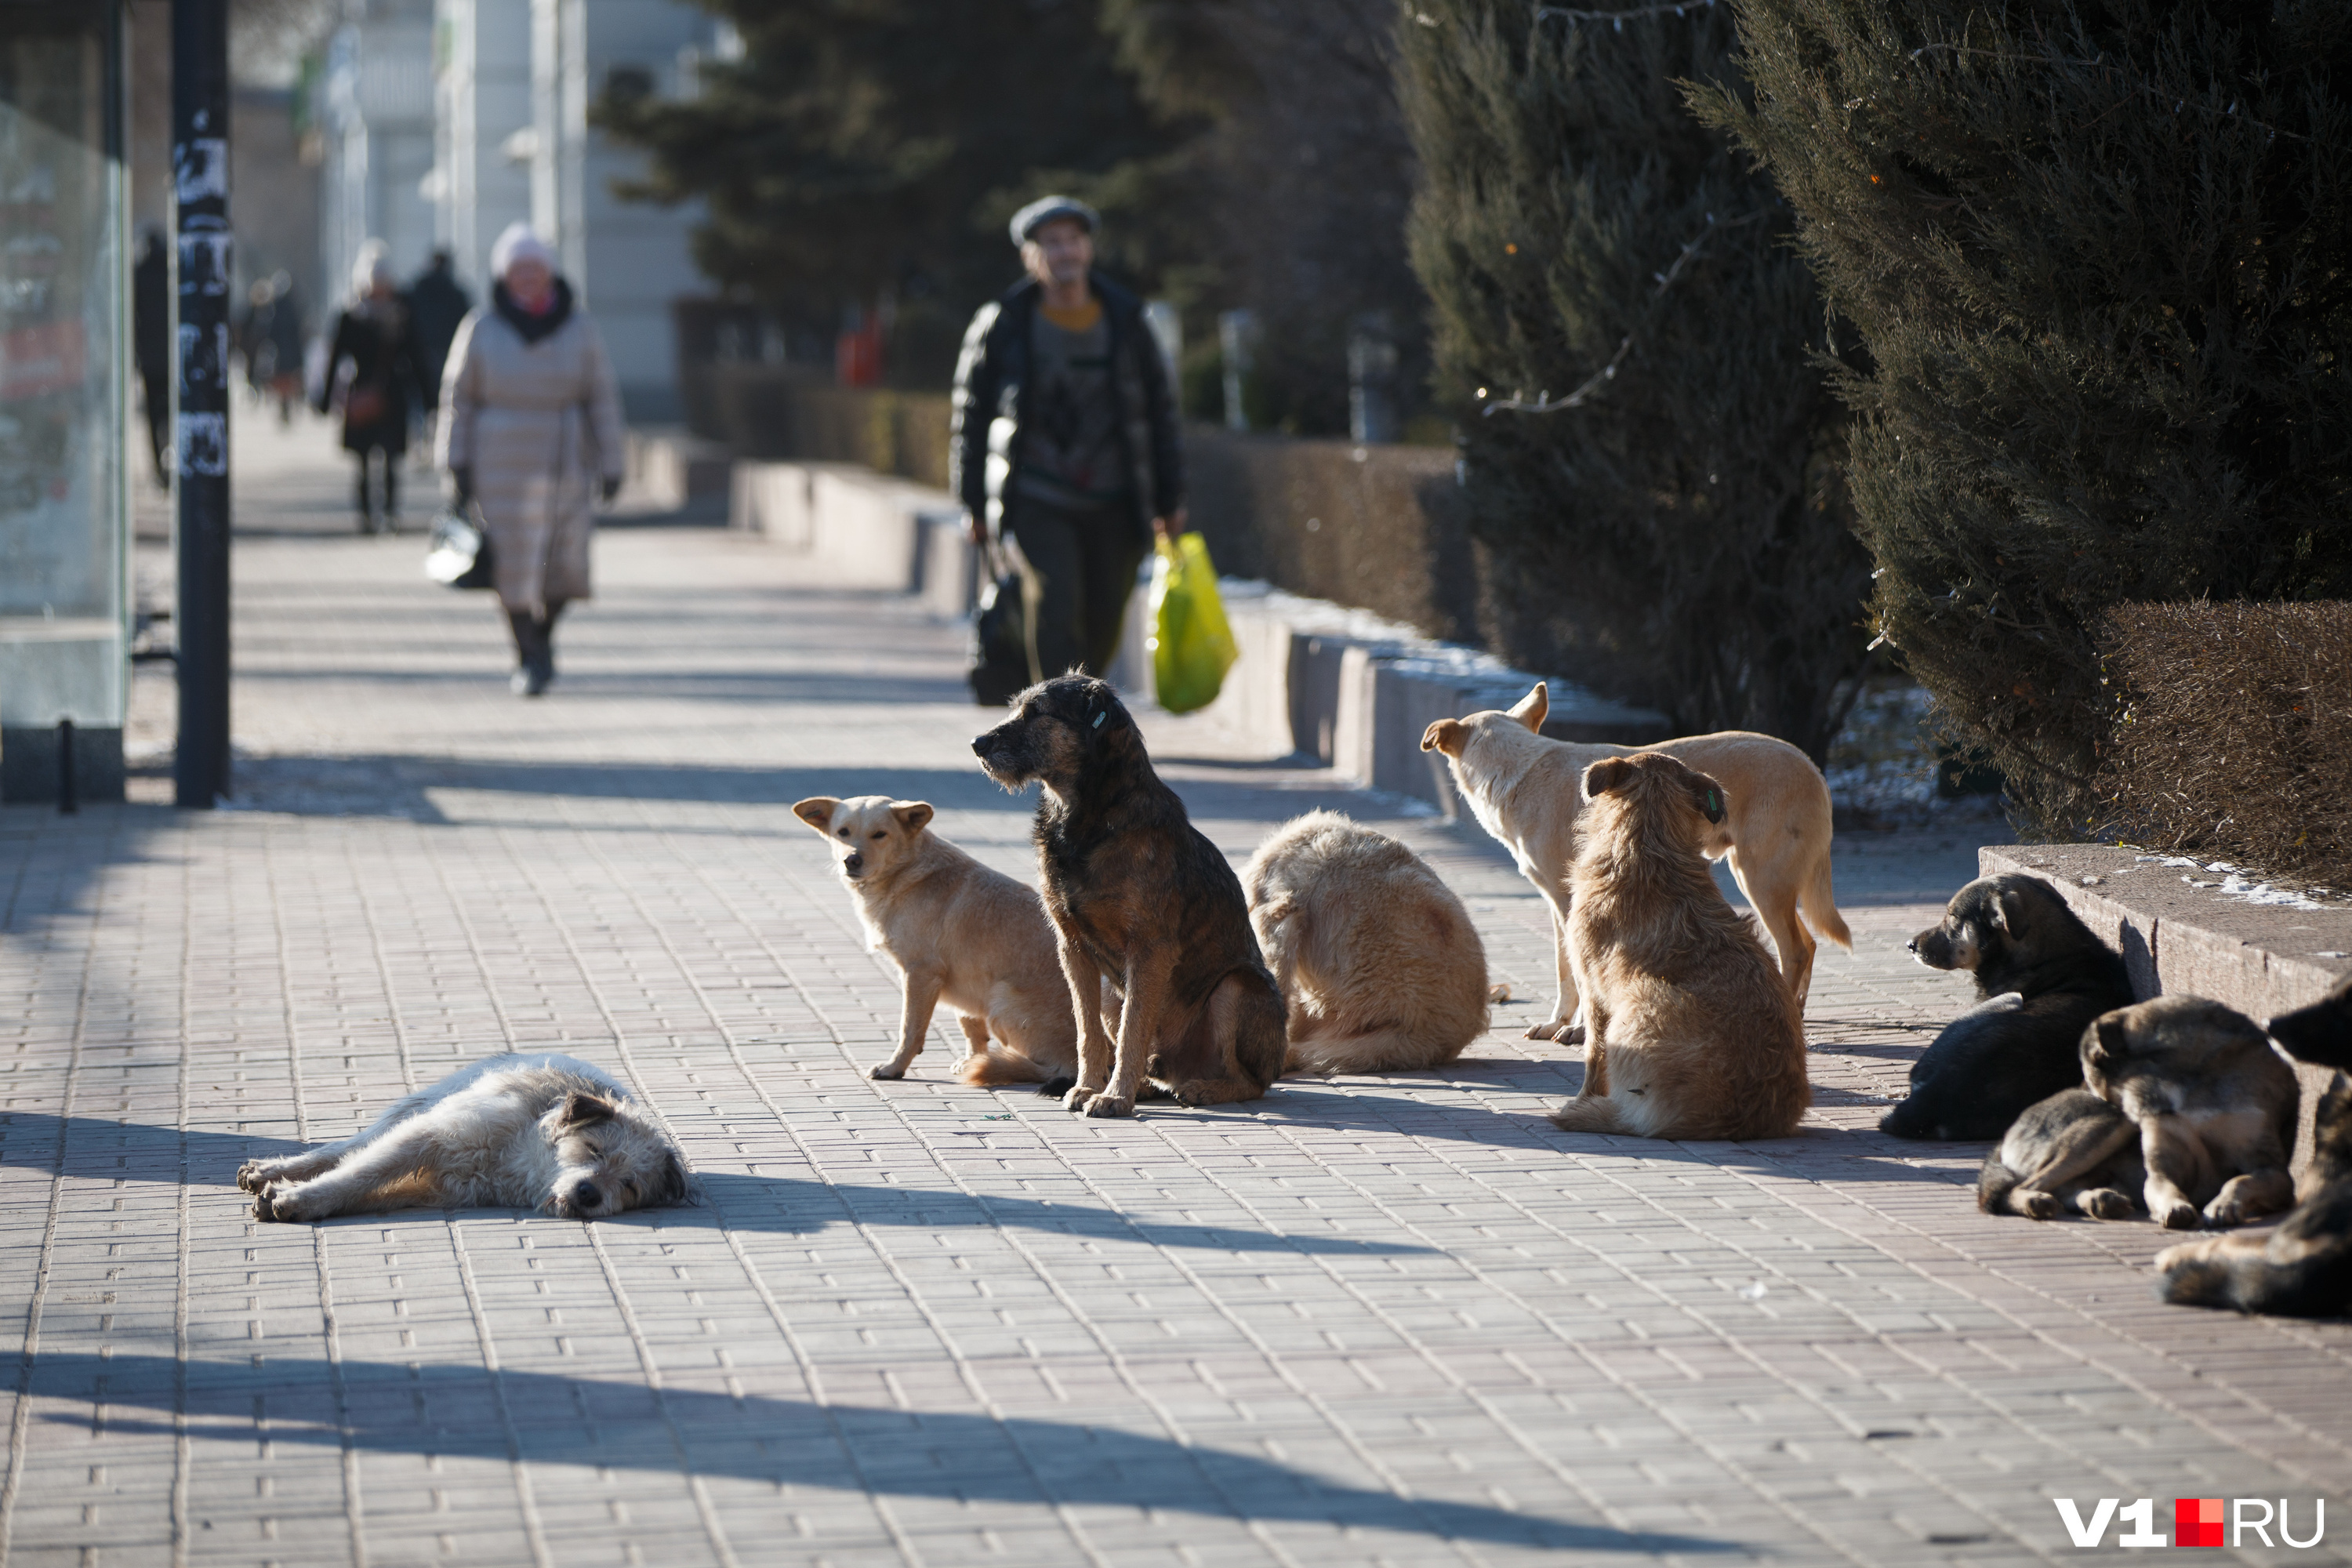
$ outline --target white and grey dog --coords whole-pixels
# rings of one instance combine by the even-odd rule
[[[254,1214],[263,1221],[312,1221],[341,1215],[423,1207],[506,1206],[548,1209],[559,1216],[583,1220],[683,1201],[688,1192],[686,1167],[677,1147],[617,1080],[588,1062],[557,1053],[489,1057],[400,1100],[362,1133],[284,1158],[247,1162],[237,1173],[238,1187],[255,1194]]]

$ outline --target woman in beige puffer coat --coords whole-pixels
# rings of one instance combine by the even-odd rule
[[[501,235],[490,256],[495,282],[489,305],[468,314],[457,329],[443,374],[436,463],[447,474],[458,507],[477,502],[492,554],[496,586],[514,638],[518,666],[510,684],[519,696],[538,697],[554,679],[551,638],[554,623],[568,602],[591,596],[590,543],[596,491],[609,501],[619,487],[624,468],[625,428],[611,364],[594,324],[573,306],[570,287],[553,271],[551,252],[520,222]]]

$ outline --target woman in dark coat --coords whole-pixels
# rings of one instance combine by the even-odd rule
[[[397,288],[383,243],[373,239],[361,248],[353,271],[354,301],[339,315],[331,342],[325,391],[316,408],[325,414],[331,399],[340,399],[343,419],[342,446],[358,458],[356,509],[360,531],[373,534],[381,527],[398,531],[398,469],[407,447],[413,399],[419,384],[409,309]],[[381,475],[378,485],[371,484],[371,469]],[[380,486],[381,508],[373,504]]]

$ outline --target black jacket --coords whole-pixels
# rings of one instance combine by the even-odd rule
[[[966,333],[952,388],[950,486],[973,515],[986,520],[992,536],[1001,534],[1006,499],[1012,495],[1021,455],[1021,413],[1029,402],[1031,330],[1043,289],[1034,279],[1026,279],[976,313]],[[1089,278],[1089,289],[1104,307],[1114,371],[1110,381],[1123,456],[1129,468],[1137,529],[1147,535],[1151,517],[1171,515],[1183,501],[1183,477],[1178,411],[1160,354],[1136,296],[1096,273]]]
[[[388,301],[365,300],[346,309],[337,320],[329,357],[327,394],[331,395],[338,368],[347,361],[352,365],[350,389],[369,388],[381,395],[380,410],[374,420],[354,421],[347,400],[341,443],[347,450],[360,452],[379,447],[395,454],[405,453],[412,402],[418,395],[418,380],[406,300],[397,296]],[[327,395],[313,405],[323,414],[329,405]]]

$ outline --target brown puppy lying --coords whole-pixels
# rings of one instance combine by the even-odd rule
[[[924,1047],[936,1007],[942,1000],[957,1011],[968,1050],[954,1069],[964,1082],[984,1086],[1067,1078],[1076,1070],[1076,1035],[1050,924],[1034,889],[985,866],[929,829],[932,805],[877,796],[808,798],[794,804],[793,813],[828,840],[873,949],[886,952],[902,970],[902,1007],[897,1051],[868,1070],[875,1079],[899,1079]]]
[[[2071,1210],[2099,1219],[2122,1219],[2142,1210],[2138,1193],[2147,1179],[2136,1124],[2095,1093],[2078,1086],[2053,1093],[2022,1110],[1980,1166],[1977,1202],[1981,1211],[2047,1220]]]
[[[2336,1316],[2352,1307],[2352,1086],[2338,1077],[2316,1105],[2309,1196],[2274,1227],[2177,1245],[2157,1255],[2160,1297],[2168,1302],[2304,1317]],[[2299,1059],[2340,1069],[2352,1066],[2352,979],[2347,979],[2316,1004],[2272,1018],[2267,1029],[2272,1038]]]
[[[1700,847],[1727,808],[1717,782],[1664,754],[1638,753],[1593,763],[1584,774],[1585,809],[1571,881],[1570,947],[1589,1027],[1583,1089],[1551,1118],[1563,1129],[1684,1139],[1776,1138],[1792,1131],[1811,1100],[1799,1005],[1747,919],[1730,910],[1706,868]]]
[[[2169,995],[2108,1012],[2088,1026],[2080,1047],[2085,1086],[2137,1124],[2146,1172],[2144,1204],[2151,1215],[2168,1227],[2231,1226],[2284,1208],[2294,1200],[2288,1170],[2299,1091],[2293,1069],[2271,1047],[2262,1027],[2222,1004],[2190,995]]]
[[[1465,909],[1433,869],[1403,844],[1337,813],[1318,810],[1284,825],[1260,847],[1242,874],[1252,924],[1289,1008],[1288,1071],[1381,1073],[1432,1068],[1452,1060],[1487,1026],[1486,972],[1482,943]]]
[[[1826,940],[1850,949],[1851,934],[1833,903],[1831,874],[1832,804],[1824,780],[1804,753],[1779,739],[1753,732],[1729,731],[1673,740],[1644,750],[1672,755],[1722,784],[1727,807],[1722,821],[1707,824],[1697,847],[1707,858],[1727,858],[1736,881],[1774,937],[1785,979],[1801,1010],[1809,991],[1816,944],[1798,917],[1798,908]],[[1580,800],[1578,780],[1589,764],[1604,758],[1637,753],[1620,744],[1559,742],[1539,733],[1548,712],[1548,688],[1540,682],[1514,708],[1440,721],[1427,727],[1421,748],[1445,755],[1456,787],[1483,826],[1511,851],[1519,868],[1551,905],[1559,991],[1552,1018],[1528,1027],[1527,1037],[1573,1043],[1580,1037],[1580,999],[1569,951],[1569,872]]]
[[[1045,906],[1055,928],[1079,1037],[1079,1075],[1065,1103],[1091,1116],[1129,1116],[1146,1076],[1189,1105],[1258,1099],[1284,1068],[1286,1014],[1282,994],[1263,963],[1238,879],[1221,852],[1191,825],[1181,801],[1155,774],[1133,720],[1107,682],[1072,674],[1033,687],[1014,700],[1013,716],[972,742],[986,773],[1009,791],[1036,781],[1044,786],[1034,826]],[[1106,977],[1122,997],[1115,1059],[1097,1004]]]

